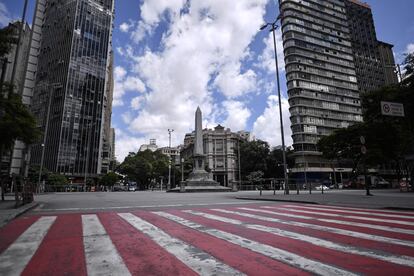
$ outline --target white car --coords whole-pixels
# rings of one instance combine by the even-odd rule
[[[318,190],[323,190],[321,189],[325,190],[329,190],[329,187],[328,187],[324,185],[319,185],[321,186],[316,186],[315,189]]]

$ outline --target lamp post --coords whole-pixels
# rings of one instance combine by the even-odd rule
[[[184,179],[184,172],[183,168],[184,164],[184,158],[181,158],[181,180],[183,183]]]
[[[171,150],[171,133],[175,130],[173,129],[168,129],[169,139],[169,164],[168,169],[169,167],[168,180],[167,189],[168,191],[171,187],[171,157],[172,159]]]
[[[276,44],[275,31],[278,27],[279,26],[275,23],[280,19],[280,15],[273,23],[265,23],[262,27],[261,25],[260,30],[264,30],[265,29],[269,26],[271,27],[270,31],[272,32],[273,36],[274,51],[276,72],[277,86],[278,97],[279,107],[280,125],[281,129],[282,151],[283,157],[284,179],[285,185],[285,194],[289,194],[288,176],[287,174],[286,153],[284,137],[284,133],[283,120],[282,114],[281,97],[280,86],[279,73],[278,66],[277,51]]]

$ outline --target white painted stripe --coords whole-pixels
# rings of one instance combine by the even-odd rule
[[[167,234],[159,228],[136,216],[130,213],[121,213],[117,214],[138,230],[149,236],[152,240],[176,257],[190,268],[200,275],[244,275],[243,273],[221,262],[214,257],[207,253]]]
[[[293,214],[283,213],[277,212],[272,213],[277,215],[289,217],[309,220],[313,220],[331,223],[333,223],[345,225],[362,227],[379,230],[391,232],[396,233],[400,233],[414,235],[414,230],[407,229],[388,226],[376,225],[358,222],[328,219],[324,219],[315,217]],[[261,206],[264,208],[271,209],[275,209],[275,208],[268,206]],[[251,209],[254,210],[259,210],[257,209]]]
[[[351,272],[319,262],[305,258],[299,255],[290,252],[251,240],[247,239],[243,237],[219,230],[207,227],[165,212],[152,212],[185,226],[199,231],[240,246],[282,262],[300,269],[320,275],[356,275]]]
[[[52,225],[56,219],[56,216],[46,216],[40,218],[34,223],[22,234],[18,237],[16,241],[9,246],[0,256],[0,275],[20,275],[35,253]]]
[[[391,214],[383,214],[374,212],[358,211],[347,210],[335,209],[326,209],[323,207],[310,207],[306,206],[288,205],[284,205],[284,207],[297,208],[301,208],[314,210],[323,211],[329,211],[343,213],[359,214],[368,215],[372,215],[384,217],[393,218],[401,218],[414,219],[414,216],[399,215]]]
[[[243,223],[242,221],[196,211],[189,210],[185,210],[185,212],[204,217],[209,219],[237,225],[241,225],[247,228],[256,230],[287,238],[289,238],[312,244],[318,246],[346,253],[354,254],[377,259],[379,260],[407,266],[414,267],[414,258],[409,256],[399,256],[383,252],[377,253],[374,251],[347,245],[338,244],[327,240],[314,237],[272,227],[248,223]],[[222,209],[211,209],[217,211],[227,211]],[[231,212],[222,212],[225,213],[237,213],[229,211]]]
[[[84,248],[86,260],[87,271],[88,275],[131,275],[126,266],[103,226],[96,215],[82,215],[83,237]]]
[[[354,210],[361,211],[365,211],[369,210],[374,212],[377,211],[383,213],[400,213],[406,215],[410,215],[414,216],[414,212],[405,211],[389,210],[379,209],[381,210],[373,209],[365,209],[350,207],[335,206],[325,205],[320,205],[323,206],[325,208],[336,209],[341,208],[339,209]],[[315,205],[311,205],[305,204],[307,206],[313,206]]]
[[[283,210],[297,212],[307,214],[321,215],[333,217],[346,218],[362,220],[368,221],[372,221],[390,223],[405,225],[414,226],[414,222],[403,221],[397,220],[392,220],[380,218],[365,217],[361,216],[346,215],[342,215],[323,212],[311,211],[301,210],[297,209],[283,208],[278,208],[278,210]]]
[[[337,228],[319,225],[314,224],[291,221],[286,221],[279,219],[267,217],[252,215],[254,214],[243,214],[243,216],[255,218],[262,220],[281,223],[289,225],[304,227],[327,232],[359,238],[363,239],[372,240],[378,242],[389,243],[393,244],[406,246],[410,247],[414,247],[414,242],[410,241],[403,240],[385,237],[376,235],[372,235],[360,232],[353,231]],[[237,208],[244,210],[258,212],[275,215],[280,215],[279,213],[271,211],[257,209],[245,208]],[[308,217],[308,219],[313,220],[313,219]]]

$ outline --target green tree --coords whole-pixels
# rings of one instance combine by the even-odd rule
[[[58,174],[50,174],[47,181],[48,185],[52,186],[56,192],[56,190],[60,190],[65,187],[68,183],[68,180],[64,175]]]
[[[12,47],[12,45],[17,43],[17,41],[13,34],[13,30],[10,28],[6,28],[0,29],[0,58],[2,58],[7,55],[10,51]]]
[[[29,145],[38,139],[40,133],[36,125],[35,119],[22,102],[20,96],[14,93],[10,93],[13,89],[13,84],[3,83],[3,79],[0,79],[0,160],[2,160],[3,154],[11,149],[14,141],[18,139]],[[17,42],[13,35],[12,30],[8,28],[0,29],[0,59],[4,65],[8,60],[4,57],[10,52],[13,43]],[[3,175],[0,175],[0,179],[2,190],[2,200],[4,200],[4,179]],[[0,172],[2,171],[0,161]]]
[[[158,181],[160,177],[164,177],[168,176],[168,165],[169,161],[167,156],[158,151],[153,152],[149,150],[146,150],[135,154],[129,155],[119,167],[119,171],[127,176],[128,178],[137,182],[139,189],[147,189],[151,181]]]
[[[112,172],[109,172],[103,176],[102,177],[100,180],[100,184],[106,186],[106,187],[110,187],[114,186],[119,179],[118,175],[116,173]]]
[[[247,177],[251,173],[257,171],[263,171],[261,172],[267,171],[267,159],[270,151],[268,143],[264,141],[260,140],[256,140],[252,141],[245,141],[240,144],[240,162],[242,179]]]

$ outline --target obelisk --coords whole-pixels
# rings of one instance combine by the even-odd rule
[[[205,169],[205,159],[206,157],[204,153],[203,142],[202,119],[202,112],[198,106],[195,115],[195,136],[193,152],[193,160],[194,160],[192,173],[191,171],[187,180],[180,183],[180,187],[169,190],[169,192],[212,192],[231,191],[232,189],[228,187],[221,186],[220,184],[209,177],[209,173]]]

